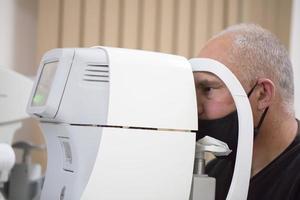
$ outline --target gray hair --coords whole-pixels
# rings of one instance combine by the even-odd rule
[[[254,84],[258,78],[268,78],[273,81],[281,98],[282,98],[285,110],[290,114],[294,114],[294,90],[293,71],[289,55],[286,49],[277,38],[274,34],[258,25],[242,23],[244,24],[232,25],[212,38],[227,35],[233,40],[232,47],[229,51],[229,63],[239,67],[244,73],[242,78],[249,84]]]

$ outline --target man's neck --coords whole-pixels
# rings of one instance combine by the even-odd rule
[[[291,144],[295,137],[297,133],[297,129],[298,127],[297,122],[294,117],[290,116],[280,116],[280,119],[267,119],[263,124],[254,142],[253,153],[252,166],[251,175],[252,177],[259,172],[269,164],[276,158]],[[273,114],[272,116],[277,116]]]

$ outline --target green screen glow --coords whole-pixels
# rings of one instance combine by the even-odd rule
[[[53,80],[55,76],[56,70],[58,65],[58,61],[53,61],[55,62],[51,62],[44,64],[42,71],[41,71],[39,79],[37,84],[35,93],[33,96],[32,102],[31,105],[40,107],[45,105],[47,102],[47,101]]]
[[[37,94],[35,95],[33,100],[35,104],[39,104],[43,102],[44,100],[44,96],[39,94]]]

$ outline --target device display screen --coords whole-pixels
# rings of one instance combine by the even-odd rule
[[[40,76],[40,78],[31,104],[33,106],[44,106],[46,103],[51,87],[55,74],[58,65],[58,61],[56,61],[54,62],[46,63],[44,66]]]

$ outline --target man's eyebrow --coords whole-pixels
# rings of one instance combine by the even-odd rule
[[[222,85],[222,82],[217,80],[211,80],[203,79],[205,80],[200,80],[196,82],[197,85],[206,86],[218,86]]]

